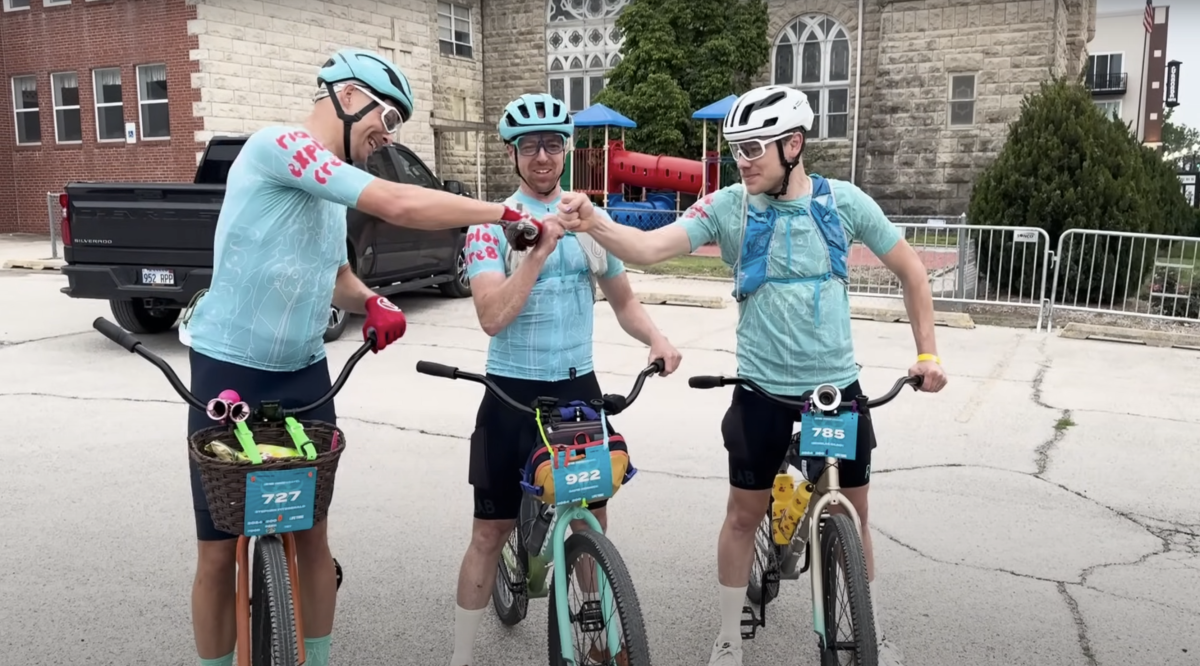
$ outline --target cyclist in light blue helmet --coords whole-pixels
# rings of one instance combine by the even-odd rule
[[[496,222],[541,228],[539,223],[509,207],[428,188],[380,179],[355,166],[392,141],[392,135],[413,115],[415,104],[411,88],[401,70],[379,54],[360,49],[342,49],[333,54],[320,69],[312,112],[302,124],[268,126],[249,136],[231,167],[214,239],[214,262],[211,283],[180,326],[180,339],[190,346],[191,391],[205,403],[230,387],[251,404],[274,398],[286,405],[312,403],[329,391],[331,384],[323,339],[333,306],[365,317],[363,335],[376,332],[378,352],[404,335],[407,320],[397,306],[366,287],[349,266],[346,221],[347,208],[355,208],[396,226],[433,230]],[[236,536],[214,526],[196,465],[192,463],[192,489],[198,549],[192,600],[194,637],[201,666],[233,666]],[[303,599],[306,666],[327,666],[339,573],[327,544],[327,520],[295,534]],[[189,434],[212,424],[204,412],[189,410]],[[333,401],[307,417],[336,424]]]
[[[541,239],[528,252],[513,248],[494,225],[472,225],[467,236],[467,267],[480,326],[491,336],[486,367],[488,377],[514,398],[526,405],[539,396],[552,396],[564,401],[597,399],[603,396],[592,364],[595,285],[601,289],[624,331],[649,347],[649,360],[664,359],[666,375],[676,370],[682,356],[656,327],[632,290],[623,264],[584,234],[564,234],[553,216],[562,195],[560,180],[575,127],[564,103],[547,94],[525,94],[510,102],[502,113],[497,127],[521,184],[505,203],[539,217],[545,226]],[[473,666],[473,643],[497,574],[500,553],[518,518],[522,495],[520,471],[537,445],[537,433],[529,418],[504,406],[488,393],[483,396],[470,442],[469,482],[474,486],[474,517],[471,541],[462,561],[458,582],[452,666]],[[603,636],[596,635],[591,645],[592,661],[607,662]],[[607,529],[605,502],[588,503],[601,525]]]

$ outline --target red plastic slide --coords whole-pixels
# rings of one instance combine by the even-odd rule
[[[607,191],[611,193],[621,192],[623,184],[648,189],[669,190],[700,195],[704,187],[703,162],[668,156],[659,156],[627,151],[622,141],[614,140],[609,142],[609,158]],[[712,182],[716,182],[714,172]]]

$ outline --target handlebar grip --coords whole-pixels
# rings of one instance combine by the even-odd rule
[[[128,351],[132,353],[135,347],[142,343],[138,339],[112,322],[103,317],[97,317],[93,323],[93,327],[109,339]]]
[[[647,368],[645,372],[648,374],[658,374],[665,371],[665,361],[660,358],[654,360]]]
[[[923,382],[923,376],[919,375],[915,375],[910,377],[908,383],[912,385],[913,389],[916,390],[922,386]]]
[[[693,376],[688,379],[688,383],[689,387],[699,389],[707,389],[720,387],[724,385],[724,378],[719,376]]]
[[[416,367],[417,372],[424,374],[451,379],[457,379],[458,369],[447,365],[422,360],[417,362]]]

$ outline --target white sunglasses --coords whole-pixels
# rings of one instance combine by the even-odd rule
[[[781,139],[789,137],[797,132],[793,130],[780,135],[766,139],[748,139],[737,142],[730,142],[729,146],[731,153],[735,159],[743,159],[747,161],[753,161],[762,157],[766,152],[767,146]]]
[[[385,102],[380,99],[365,87],[356,85],[355,88],[377,104],[382,108],[381,118],[385,131],[389,134],[394,134],[400,129],[403,123],[401,114],[394,106]]]

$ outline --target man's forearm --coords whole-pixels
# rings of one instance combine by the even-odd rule
[[[540,272],[544,264],[545,258],[538,254],[530,253],[511,275],[492,291],[479,299],[477,303],[477,313],[481,326],[488,335],[494,336],[509,325],[523,309]]]
[[[619,308],[614,310],[614,314],[623,330],[632,337],[649,346],[656,340],[664,336],[655,325],[641,302],[633,298]]]
[[[348,263],[339,269],[334,288],[333,304],[342,309],[357,314],[365,314],[364,304],[367,300],[376,295],[349,268]]]
[[[676,252],[669,242],[670,238],[664,231],[667,227],[651,232],[644,232],[633,227],[620,224],[601,217],[588,233],[606,250],[625,262],[640,265],[649,265],[657,263],[686,252]]]
[[[913,278],[905,281],[902,286],[905,308],[909,318],[918,354],[930,354],[937,355],[937,349],[935,337],[934,312],[930,286],[926,279],[917,279]],[[921,277],[925,277],[923,271]]]

